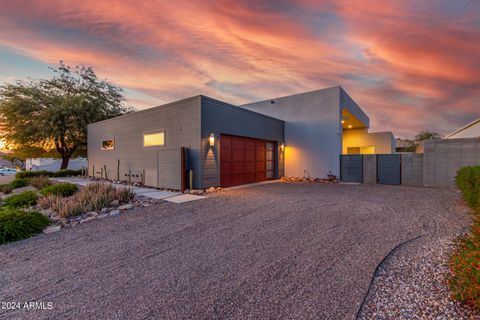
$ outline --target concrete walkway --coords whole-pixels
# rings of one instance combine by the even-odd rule
[[[110,183],[115,187],[125,187],[130,189],[137,195],[143,196],[154,199],[159,199],[161,200],[178,196],[182,195],[182,192],[167,191],[163,190],[159,190],[152,188],[148,188],[132,186],[127,185]],[[81,178],[71,177],[63,177],[61,178],[55,178],[55,180],[62,182],[67,182],[75,184],[81,186],[85,186],[91,183],[96,182],[94,181]],[[108,183],[110,182],[106,182],[104,183]]]

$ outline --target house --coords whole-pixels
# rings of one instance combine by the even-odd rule
[[[395,152],[395,138],[391,132],[369,133],[369,118],[348,94],[339,86],[285,97],[266,100],[244,105],[240,107],[285,120],[285,175],[300,177],[326,177],[329,173],[340,177],[340,167],[339,154],[389,154]]]
[[[449,139],[468,138],[480,138],[480,117],[472,122],[464,126],[445,136],[445,139]]]
[[[391,153],[395,152],[395,140],[391,133],[368,133],[369,118],[340,86],[296,95],[267,100],[240,106],[236,106],[201,95],[88,125],[88,175],[143,183],[150,186],[178,189],[192,182],[192,188],[224,187],[278,178],[282,176],[294,176],[325,177],[329,174],[340,175],[340,154]]]
[[[27,171],[40,171],[44,170],[49,171],[56,171],[60,170],[61,164],[61,159],[47,158],[27,158],[25,162],[25,167]],[[70,159],[68,165],[68,169],[75,170],[80,170],[87,167],[87,159],[83,158]]]

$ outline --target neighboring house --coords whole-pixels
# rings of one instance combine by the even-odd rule
[[[457,130],[445,136],[445,139],[469,138],[480,138],[480,117],[472,122]]]
[[[60,170],[61,164],[61,159],[47,158],[27,158],[25,163],[26,171],[39,171],[43,170],[50,171],[56,171]],[[79,170],[83,168],[87,168],[87,160],[84,158],[78,158],[74,159],[70,159],[68,166],[68,169],[75,170]]]
[[[411,153],[416,151],[416,148],[417,146],[414,141],[408,139],[404,139],[398,138],[396,140],[396,150],[395,148],[396,153]]]
[[[395,141],[391,133],[368,133],[369,123],[368,117],[340,86],[281,98],[270,99],[237,107],[202,95],[88,125],[88,148],[89,174],[124,180],[141,181],[151,186],[179,189],[183,178],[181,170],[182,156],[181,147],[188,148],[185,167],[193,172],[193,188],[205,188],[215,186],[229,186],[289,176],[325,177],[329,174],[340,175],[340,154],[381,153],[394,153]]]

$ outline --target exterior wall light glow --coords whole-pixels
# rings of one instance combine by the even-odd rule
[[[283,142],[280,147],[281,151],[284,152],[285,146],[285,145]]]
[[[209,143],[210,147],[213,147],[215,143],[215,138],[214,133],[211,133],[209,137]]]
[[[345,122],[345,120],[341,120],[341,123],[344,124]]]
[[[348,125],[348,128],[351,129],[352,127],[352,125]]]

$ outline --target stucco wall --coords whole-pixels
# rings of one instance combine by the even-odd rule
[[[285,176],[297,176],[326,177],[330,172],[340,177],[339,156],[342,150],[342,139],[340,97],[341,87],[335,87],[326,89],[279,98],[270,99],[240,106],[241,107],[268,115],[285,121]],[[359,108],[352,111],[362,113]],[[353,103],[346,100],[346,104]]]
[[[171,182],[178,178],[177,170],[167,170],[159,163],[166,159],[178,159],[175,155],[181,146],[190,148],[189,160],[193,169],[199,172],[200,164],[200,96],[197,96],[165,105],[136,112],[88,125],[88,152],[89,174],[99,176],[98,172],[106,165],[109,178],[117,179],[117,165],[120,160],[120,179],[125,180],[125,176],[130,170],[134,176],[134,181],[140,181],[139,176],[145,169],[147,184],[155,186],[156,181],[164,181],[169,185],[157,185],[161,187],[171,187]],[[165,130],[165,146],[143,147],[143,134],[148,133],[155,133]],[[111,150],[101,150],[101,140],[115,139],[115,148]],[[197,174],[194,178],[195,188],[201,184]]]
[[[347,129],[343,131],[343,154],[347,154],[348,147],[375,146],[375,154],[390,154],[395,152],[395,138],[391,132],[377,132],[369,133],[367,129]]]

